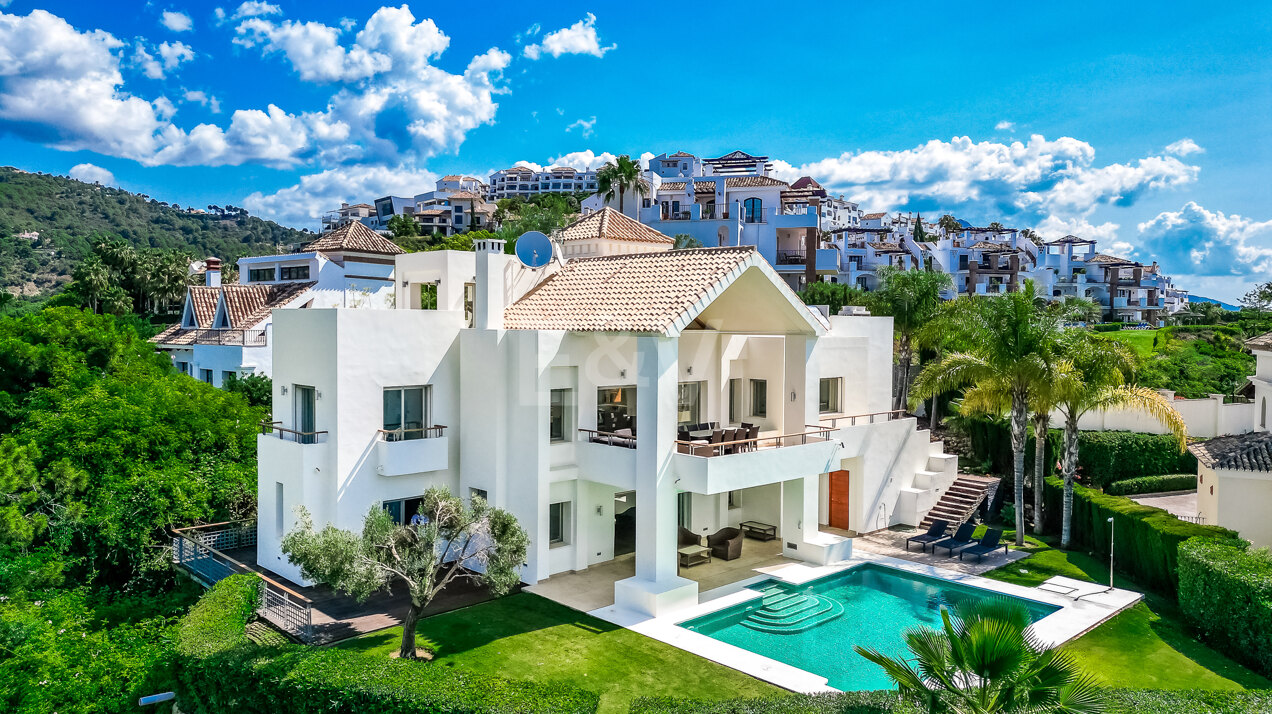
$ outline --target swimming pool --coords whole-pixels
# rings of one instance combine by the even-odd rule
[[[939,627],[941,606],[955,606],[962,601],[990,598],[1009,598],[1023,604],[1034,623],[1061,608],[875,564],[865,564],[797,586],[771,579],[748,586],[764,596],[684,622],[678,626],[827,678],[829,686],[842,690],[892,689],[893,684],[881,668],[855,653],[854,645],[874,648],[890,656],[907,655],[902,633],[915,626]]]

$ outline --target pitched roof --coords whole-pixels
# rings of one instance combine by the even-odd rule
[[[447,209],[443,208],[432,208],[418,211],[413,215],[424,215],[433,216],[448,215],[452,212]]]
[[[329,252],[349,251],[355,252],[392,255],[405,253],[405,251],[387,239],[381,236],[360,222],[355,221],[344,225],[323,235],[305,247],[306,252],[320,251]]]
[[[1272,471],[1272,432],[1253,432],[1245,434],[1218,437],[1190,444],[1188,448],[1196,457],[1199,463],[1211,468],[1269,472]]]
[[[464,175],[447,175],[441,178],[442,181],[462,181],[467,180],[478,181],[480,180],[470,176]]]
[[[622,241],[661,244],[674,244],[674,239],[627,216],[607,206],[600,210],[582,217],[560,231],[556,237],[563,242],[603,239]]]
[[[725,178],[725,188],[743,188],[789,186],[786,182],[764,176],[737,176]],[[695,193],[715,193],[715,181],[698,179],[694,183]],[[682,191],[686,189],[687,181],[663,181],[660,186],[660,190],[667,191]]]
[[[1132,265],[1136,263],[1130,260],[1105,254],[1096,254],[1085,261],[1091,263],[1121,264],[1126,265]]]
[[[681,157],[696,158],[694,155],[689,153],[683,151],[678,151],[668,156],[668,158],[679,158]]]
[[[1067,235],[1062,238],[1046,242],[1045,245],[1083,244],[1095,244],[1094,240],[1083,239],[1072,235]]]
[[[899,245],[894,243],[878,242],[872,242],[867,244],[877,253],[886,253],[907,252],[906,249]]]
[[[863,219],[868,220],[877,219],[885,217],[888,214],[885,212],[881,212],[877,213],[872,213],[866,214],[862,216]]]
[[[504,311],[504,329],[563,330],[585,332],[629,332],[666,334],[674,325],[675,321],[711,291],[713,287],[736,271],[756,253],[752,245],[615,255],[573,260]]]
[[[256,327],[269,316],[272,309],[286,306],[316,285],[314,281],[271,284],[228,284],[217,287],[195,286],[190,288],[190,297],[195,306],[196,315],[207,308],[197,306],[211,300],[212,308],[206,319],[198,319],[199,329],[184,329],[180,323],[171,326],[149,340],[154,343],[168,345],[183,345],[194,344],[209,338],[216,340],[219,333]],[[231,327],[227,329],[210,329],[218,301],[224,299]]]
[[[987,251],[1009,252],[1013,250],[1010,245],[1000,243],[996,243],[988,241],[980,241],[968,246],[968,249],[974,250]]]
[[[1244,342],[1245,346],[1253,350],[1268,351],[1272,351],[1272,331],[1252,338]]]
[[[809,176],[805,176],[798,179],[790,185],[792,189],[803,189],[807,188],[812,189],[821,189],[822,187],[816,180]]]
[[[196,326],[201,327],[211,327],[215,314],[220,294],[220,287],[196,286],[190,286],[188,295]]]
[[[483,201],[484,197],[474,192],[468,191],[458,191],[448,195],[448,200],[462,200]]]

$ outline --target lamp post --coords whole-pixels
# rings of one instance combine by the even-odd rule
[[[1110,517],[1106,520],[1110,525],[1110,565],[1109,588],[1110,591],[1114,589],[1114,517]]]

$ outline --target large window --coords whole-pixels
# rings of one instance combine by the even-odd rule
[[[570,430],[569,417],[572,405],[571,390],[567,389],[553,389],[550,393],[549,422],[550,442],[561,442],[568,441]]]
[[[636,434],[636,388],[631,386],[599,388],[597,396],[597,430],[601,432],[614,433],[621,429],[631,429],[632,436]]]
[[[275,267],[257,268],[249,269],[249,282],[270,282],[275,280]]]
[[[761,198],[749,198],[744,201],[744,222],[751,223],[763,222],[763,211]]]
[[[842,382],[842,378],[821,378],[819,388],[819,413],[840,413],[840,395]]]
[[[428,425],[428,404],[429,388],[425,386],[415,387],[385,388],[383,392],[383,430],[389,432],[385,436],[387,441],[407,440],[423,438],[426,434],[424,430]]]
[[[704,382],[686,382],[678,384],[678,424],[682,425],[702,423],[705,410],[703,402]]]
[[[763,418],[767,417],[767,384],[766,380],[750,379],[751,393],[751,415]]]
[[[550,546],[566,545],[569,541],[569,532],[570,502],[558,502],[549,504],[549,540]]]
[[[424,283],[420,285],[420,296],[418,308],[424,310],[434,310],[438,309],[437,299],[438,295],[438,285],[435,283]]]
[[[210,369],[200,369],[200,380],[210,385],[213,384],[213,371]]]
[[[281,280],[308,280],[310,275],[310,270],[308,265],[302,265],[298,266],[285,266],[281,268]]]
[[[742,380],[738,378],[733,378],[729,380],[729,387],[728,394],[729,396],[728,419],[730,423],[737,423],[742,421],[743,405],[743,393]]]
[[[295,402],[294,407],[294,419],[295,429],[298,433],[297,440],[305,444],[316,443],[316,390],[313,386],[294,385],[293,389]]]

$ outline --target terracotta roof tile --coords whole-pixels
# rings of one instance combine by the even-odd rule
[[[484,197],[476,193],[468,191],[459,191],[448,195],[449,200],[463,200],[484,201]]]
[[[987,241],[980,241],[968,246],[968,249],[983,251],[1010,252],[1014,250],[1011,246],[1006,244]]]
[[[1252,338],[1244,342],[1245,346],[1254,349],[1262,351],[1272,351],[1272,331]]]
[[[1253,432],[1245,434],[1218,437],[1192,444],[1188,447],[1202,465],[1212,468],[1268,472],[1272,470],[1272,432]]]
[[[184,345],[195,344],[226,330],[210,329],[218,300],[223,295],[230,321],[230,330],[242,330],[256,327],[269,316],[272,309],[286,306],[315,286],[317,282],[306,282],[270,284],[229,284],[218,287],[195,286],[190,289],[190,296],[193,301],[206,303],[210,297],[213,308],[206,320],[198,319],[199,329],[183,329],[179,323],[164,330],[149,341],[165,345]],[[196,313],[204,308],[195,307]]]
[[[1134,261],[1105,254],[1097,254],[1089,258],[1085,262],[1092,263],[1120,264],[1127,265],[1135,265]]]
[[[786,182],[764,176],[737,176],[725,178],[725,188],[750,188],[788,186]],[[711,180],[703,180],[699,179],[694,182],[695,193],[715,193],[715,182]],[[660,190],[669,191],[682,191],[686,189],[687,181],[665,181],[660,185]]]
[[[337,252],[346,251],[390,255],[406,253],[400,247],[375,232],[360,222],[351,222],[325,234],[305,247],[306,252],[320,251],[329,252]]]
[[[628,332],[665,334],[677,319],[719,283],[755,254],[754,246],[741,246],[616,255],[573,260],[504,311],[504,329],[566,330],[580,332]]]
[[[582,217],[560,231],[556,237],[563,242],[603,239],[622,241],[661,244],[674,244],[674,239],[627,216],[609,207],[605,207],[600,210]]]
[[[197,327],[211,327],[220,294],[220,287],[192,286],[189,290],[189,298]]]
[[[886,212],[882,212],[878,213],[871,213],[863,215],[862,219],[869,220],[882,218],[887,215]]]

